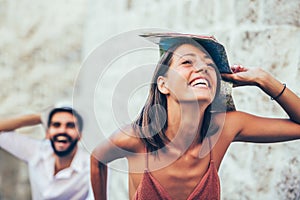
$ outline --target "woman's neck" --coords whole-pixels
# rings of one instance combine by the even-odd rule
[[[169,101],[168,104],[168,128],[166,132],[167,137],[171,140],[172,144],[181,149],[185,150],[191,146],[199,141],[200,134],[199,133],[201,129],[205,111],[206,107],[198,103],[200,102],[179,102],[181,103]]]

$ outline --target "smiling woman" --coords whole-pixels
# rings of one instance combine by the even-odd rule
[[[157,81],[159,89],[165,94],[172,94],[169,96],[176,96],[175,98],[179,101],[189,101],[195,98],[206,100],[209,105],[212,101],[216,93],[217,83],[217,76],[216,67],[209,55],[203,48],[198,48],[193,45],[189,44],[184,44],[177,48],[173,55],[171,64],[170,64],[168,73],[164,76],[159,76]]]
[[[119,158],[125,157],[128,161],[129,171],[129,199],[149,200],[158,199],[174,200],[190,199],[220,199],[220,183],[217,171],[230,144],[235,141],[254,142],[281,142],[300,138],[300,113],[292,109],[300,107],[300,99],[290,90],[284,86],[271,75],[260,68],[254,68],[234,67],[230,69],[223,46],[212,37],[182,34],[158,34],[144,35],[160,45],[162,55],[153,76],[148,97],[145,104],[137,118],[133,123],[115,132],[108,142],[99,144],[94,150],[91,159],[91,175],[94,194],[96,199],[106,199],[107,163]],[[230,109],[227,113],[227,105],[221,92],[224,86],[220,83],[222,78],[235,83],[235,85],[256,85],[272,97],[277,96],[276,100],[287,113],[291,119],[276,119],[260,117]]]

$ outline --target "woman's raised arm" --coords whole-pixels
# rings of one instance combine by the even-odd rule
[[[236,86],[249,85],[255,85],[261,88],[265,93],[269,95],[271,99],[276,100],[286,112],[290,119],[276,119],[260,117],[240,112],[236,112],[235,114],[231,114],[236,120],[237,126],[239,126],[238,132],[235,140],[241,141],[260,142],[277,142],[291,140],[300,138],[300,98],[283,84],[278,81],[270,74],[259,68],[248,69],[240,66],[236,66],[232,68],[234,74],[222,74],[223,78],[233,81]]]

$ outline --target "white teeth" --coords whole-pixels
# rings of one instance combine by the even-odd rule
[[[199,85],[199,84],[208,86],[208,81],[204,79],[200,78],[201,79],[196,79],[193,81],[192,81],[190,85],[194,87],[194,86]]]
[[[57,139],[57,141],[62,142],[67,142],[69,140],[64,136],[58,136]]]

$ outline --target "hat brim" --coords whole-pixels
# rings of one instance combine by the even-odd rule
[[[181,39],[179,38],[188,38],[192,39],[202,46],[210,55],[213,60],[218,68],[219,72],[222,73],[232,73],[231,69],[230,68],[227,56],[224,46],[217,41],[213,36],[209,36],[195,35],[190,34],[172,33],[148,33],[139,35],[158,45],[162,54],[175,44]]]

